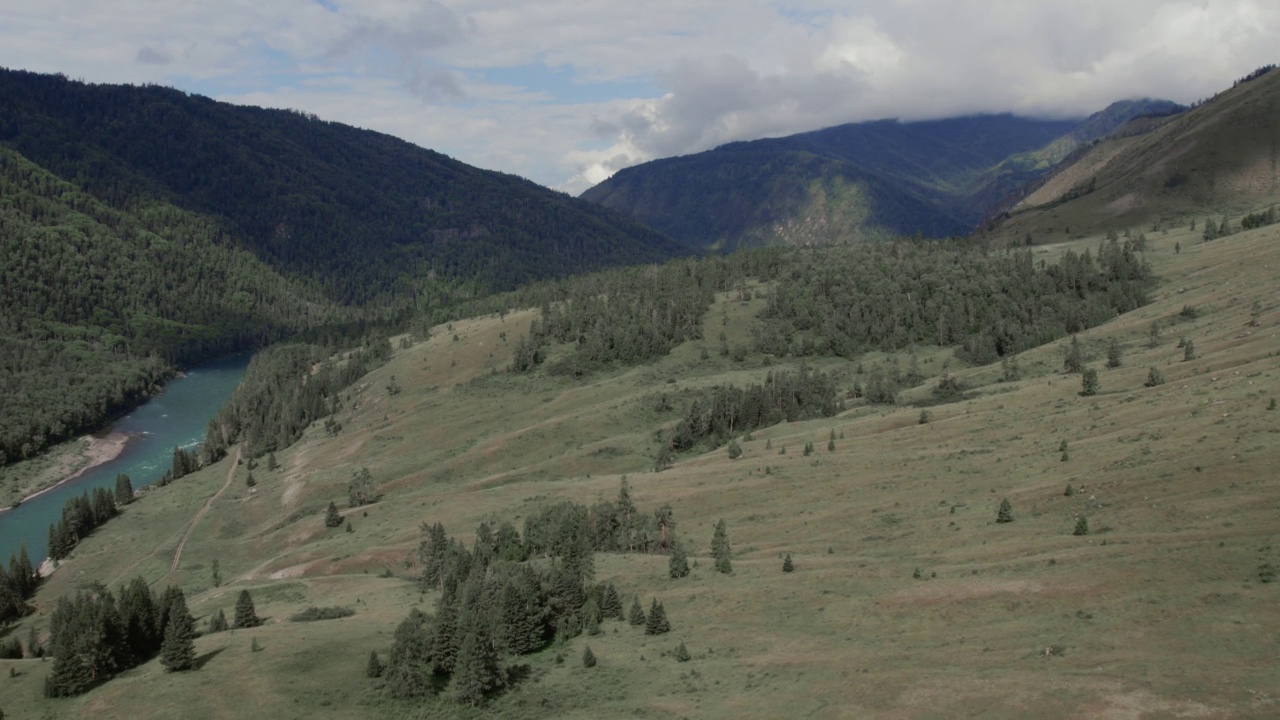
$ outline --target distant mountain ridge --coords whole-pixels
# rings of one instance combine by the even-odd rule
[[[681,246],[628,218],[511,175],[482,170],[384,134],[326,121],[298,112],[231,105],[165,87],[85,84],[57,76],[3,69],[0,74],[0,143],[116,207],[146,196],[220,220],[229,239],[282,272],[316,281],[331,299],[361,303],[379,296],[410,293],[414,277],[431,274],[479,280],[486,288],[509,288],[528,280],[623,264],[663,260],[685,251]]]
[[[781,138],[732,143],[702,153],[653,161],[619,171],[610,179],[582,193],[582,198],[622,211],[693,247],[723,249],[757,245],[823,243],[917,233],[933,237],[968,234],[992,207],[1044,173],[1078,147],[1103,136],[1138,115],[1177,112],[1182,106],[1159,100],[1122,101],[1086,119],[1050,120],[1024,118],[1008,114],[982,115],[921,122],[877,121],[843,125]]]

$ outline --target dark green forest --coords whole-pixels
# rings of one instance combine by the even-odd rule
[[[24,459],[135,406],[179,368],[306,333],[309,338],[351,341],[370,327],[532,280],[623,264],[657,261],[684,252],[676,243],[618,214],[509,175],[483,171],[390,137],[288,111],[233,106],[167,88],[84,84],[56,75],[0,70],[0,245],[0,465]]]

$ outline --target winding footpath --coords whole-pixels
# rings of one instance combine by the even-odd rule
[[[227,490],[233,480],[235,471],[239,465],[241,457],[241,448],[237,446],[235,456],[232,461],[224,485],[212,496],[206,502],[196,514],[177,547],[168,572],[175,572],[179,566],[182,552],[188,540],[198,524],[221,494]]]

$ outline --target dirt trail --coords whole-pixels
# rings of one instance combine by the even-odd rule
[[[211,507],[213,503],[230,485],[233,479],[235,471],[240,462],[241,450],[237,447],[235,456],[232,461],[224,485],[212,496],[206,502],[196,514],[177,547],[169,571],[173,572],[178,569],[182,553],[186,543],[200,521]]]

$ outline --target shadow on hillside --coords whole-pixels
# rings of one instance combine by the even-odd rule
[[[206,664],[215,657],[223,652],[227,649],[227,645],[197,657],[193,662],[193,669],[198,670],[203,669]]]

